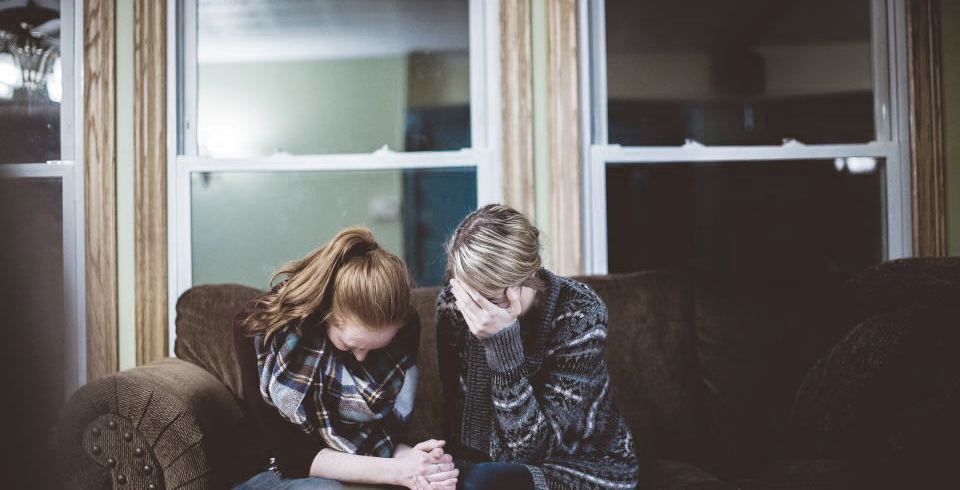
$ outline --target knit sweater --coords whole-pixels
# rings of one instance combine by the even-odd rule
[[[479,339],[471,333],[458,309],[449,286],[443,289],[437,299],[437,335],[438,359],[444,394],[444,437],[454,445],[457,458],[482,459],[525,464],[530,470],[537,489],[597,488],[602,489],[631,489],[637,485],[638,462],[630,432],[614,404],[605,359],[607,311],[601,299],[586,285],[542,270],[537,274],[548,284],[548,290],[538,293],[538,305],[520,320],[491,335]]]

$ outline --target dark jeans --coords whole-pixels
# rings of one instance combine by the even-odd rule
[[[534,490],[534,485],[533,479],[527,467],[521,464],[513,463],[486,462],[473,464],[461,471],[458,477],[458,489],[465,490]]]

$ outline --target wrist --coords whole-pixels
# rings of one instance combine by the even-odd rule
[[[405,444],[402,443],[397,445],[392,456],[394,458],[399,458],[407,452],[413,448]]]
[[[520,335],[519,321],[515,321],[498,331],[490,335],[480,338],[481,344],[484,346],[488,365],[493,371],[505,371],[513,369],[523,362],[524,358],[522,343]]]
[[[391,458],[384,459],[385,469],[386,483],[391,485],[402,486],[406,484],[402,468],[402,461],[395,456]]]

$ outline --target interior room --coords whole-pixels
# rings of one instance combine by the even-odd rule
[[[239,370],[229,327],[246,302],[278,285],[274,272],[326,243],[345,227],[367,226],[383,249],[404,260],[412,283],[411,303],[420,320],[419,387],[410,432],[437,438],[443,411],[437,360],[437,299],[448,283],[447,249],[461,219],[487,203],[503,203],[521,212],[538,229],[543,269],[584,282],[609,310],[605,364],[640,462],[637,488],[919,488],[938,484],[960,452],[949,443],[960,427],[946,415],[960,407],[959,317],[960,299],[960,2],[937,0],[91,0],[0,0],[0,213],[5,344],[10,488],[231,488],[241,477],[228,459],[249,456]]]

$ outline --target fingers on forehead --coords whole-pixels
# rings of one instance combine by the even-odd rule
[[[465,289],[459,284],[452,284],[451,291],[455,297],[459,300],[463,300],[469,298],[469,296]]]
[[[482,295],[472,288],[461,282],[460,285],[460,290],[467,298],[471,299],[480,306],[482,306],[485,299],[484,299]]]

